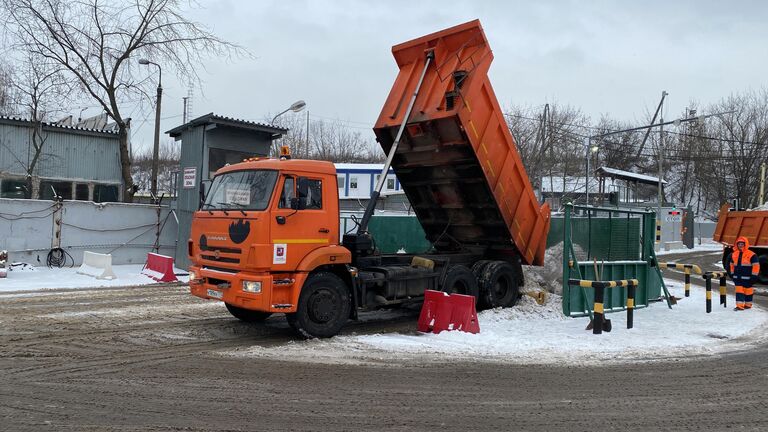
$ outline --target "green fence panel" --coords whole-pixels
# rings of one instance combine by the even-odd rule
[[[408,253],[422,253],[427,251],[431,245],[425,238],[425,234],[418,220],[415,216],[373,216],[370,221],[368,227],[376,242],[376,246],[381,252],[386,254],[395,253],[402,248]]]
[[[653,228],[655,216],[652,212],[631,211],[601,208],[590,208],[592,213],[601,216],[572,216],[572,207],[567,207],[565,217],[558,220],[560,240],[564,242],[563,295],[563,311],[565,315],[574,317],[590,315],[594,300],[594,289],[568,285],[568,279],[603,280],[639,279],[635,299],[635,308],[646,307],[650,301],[660,298],[663,285],[657,269],[650,266],[655,258],[653,250],[653,239],[648,235]],[[606,288],[604,303],[605,313],[625,310],[627,294],[626,287]],[[569,265],[569,260],[575,264],[572,269]],[[643,239],[650,239],[648,243],[643,243]]]
[[[637,217],[625,218],[612,217],[594,218],[571,217],[572,227],[572,241],[578,248],[591,256],[599,256],[606,260],[639,260],[641,255],[640,245],[641,231],[641,219]],[[564,218],[552,218],[551,226],[547,241],[547,247],[553,246],[563,241],[564,233]]]
[[[660,283],[656,272],[651,269],[646,261],[615,261],[597,265],[597,270],[600,274],[600,279],[595,276],[595,263],[579,263],[579,269],[585,280],[612,280],[635,279],[639,280],[635,295],[635,307],[639,309],[647,306],[649,302],[659,298],[661,294]],[[569,304],[563,309],[568,311],[567,315],[575,317],[588,315],[594,302],[594,289],[569,286],[564,290],[563,300]],[[625,310],[627,295],[627,287],[605,288],[604,297],[604,309],[606,313]]]

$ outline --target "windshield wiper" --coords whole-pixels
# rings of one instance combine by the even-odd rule
[[[228,203],[231,205],[239,206],[239,211],[245,216],[247,215],[243,209],[245,207],[247,207],[243,204],[239,203],[234,203],[234,202],[232,203]]]
[[[229,203],[223,202],[217,202],[217,205],[229,205]],[[228,212],[224,209],[219,209],[217,210],[221,210],[224,214],[228,216]]]

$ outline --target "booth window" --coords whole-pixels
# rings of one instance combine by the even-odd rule
[[[119,201],[119,193],[117,185],[103,185],[97,184],[94,188],[94,194],[93,201],[98,203],[103,202],[115,202]]]
[[[75,195],[75,200],[80,200],[85,201],[89,200],[89,189],[87,184],[76,184]]]
[[[3,179],[0,183],[0,197],[5,198],[26,198],[25,194],[27,187],[25,181],[17,180]]]
[[[72,199],[72,182],[50,181],[40,181],[40,200],[54,200],[54,189],[55,191],[55,195],[64,199]]]

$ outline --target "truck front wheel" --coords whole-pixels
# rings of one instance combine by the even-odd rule
[[[242,321],[252,323],[258,322],[262,322],[268,318],[272,314],[268,312],[263,312],[250,310],[242,308],[225,303],[227,310],[236,318]]]
[[[285,314],[289,324],[302,338],[328,338],[337,334],[346,322],[350,314],[351,303],[349,290],[345,283],[336,275],[326,272],[319,272],[309,276],[301,292],[296,313]]]

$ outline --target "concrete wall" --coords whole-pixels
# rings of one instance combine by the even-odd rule
[[[85,250],[101,253],[112,253],[114,264],[143,263],[155,242],[158,218],[158,207],[149,205],[113,203],[100,204],[78,201],[64,201],[61,217],[61,247],[74,258],[76,266],[80,264]],[[8,249],[11,262],[23,261],[36,265],[44,265],[47,253],[53,247],[55,207],[53,201],[13,199],[0,199],[0,249]],[[174,216],[166,206],[160,209],[160,225],[165,221],[160,237],[160,254],[173,256],[176,245],[178,226]]]

